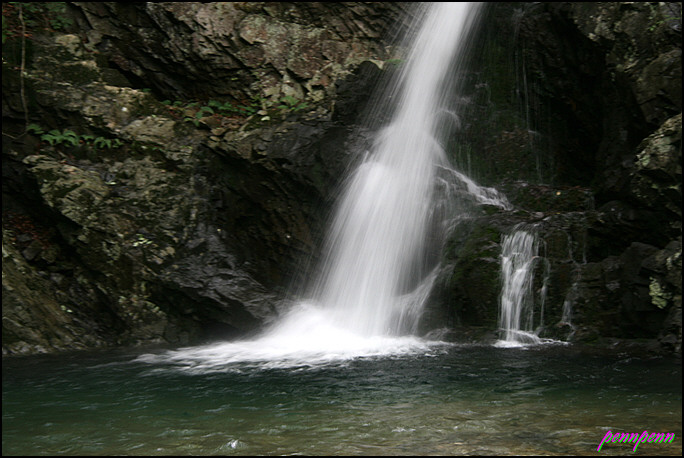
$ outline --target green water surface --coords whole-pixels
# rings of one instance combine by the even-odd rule
[[[267,369],[240,363],[207,374],[184,373],[170,364],[135,361],[136,355],[118,352],[67,355],[3,359],[2,455],[350,455],[574,454],[583,455],[681,455],[682,420],[681,361],[663,357],[634,356],[617,352],[558,345],[522,348],[497,348],[486,345],[436,347],[428,353],[408,356],[359,359],[319,366]],[[672,444],[640,444],[636,452],[626,444],[605,444],[600,453],[595,450],[607,431],[676,433]]]

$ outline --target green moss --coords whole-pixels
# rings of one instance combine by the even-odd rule
[[[657,279],[651,277],[650,281],[649,290],[649,295],[650,295],[652,304],[661,309],[665,309],[669,304],[672,298],[672,295],[664,290]]]

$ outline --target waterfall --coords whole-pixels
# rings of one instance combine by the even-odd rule
[[[541,339],[534,333],[535,317],[535,302],[534,281],[535,269],[538,259],[539,242],[533,228],[522,229],[519,225],[511,234],[504,236],[502,240],[501,271],[502,287],[500,301],[499,325],[504,337],[496,344],[499,346],[516,346],[524,344],[534,344],[541,343]],[[542,304],[540,316],[543,312],[543,301],[546,288],[542,288],[541,300]]]
[[[400,95],[391,123],[380,132],[363,162],[349,179],[330,229],[322,275],[314,289],[314,300],[333,313],[335,321],[346,328],[364,335],[397,335],[414,329],[432,279],[430,272],[435,266],[426,259],[432,251],[431,240],[440,239],[439,234],[434,234],[436,220],[440,216],[435,214],[439,169],[449,169],[445,154],[440,144],[437,129],[442,114],[445,82],[462,38],[469,28],[477,8],[467,3],[444,3],[434,3],[428,11],[397,86]]]
[[[230,342],[169,352],[161,358],[188,371],[217,371],[235,363],[248,363],[266,367],[309,366],[360,357],[425,352],[438,342],[425,341],[414,336],[418,320],[436,278],[443,234],[457,217],[452,214],[449,197],[506,208],[511,206],[495,190],[479,186],[466,176],[452,169],[440,144],[440,126],[446,125],[445,118],[458,118],[444,104],[454,89],[448,77],[453,73],[459,50],[479,11],[478,4],[442,2],[422,5],[418,14],[422,21],[398,80],[387,94],[394,104],[390,123],[378,131],[369,151],[362,152],[364,159],[345,181],[325,244],[322,267],[307,299],[299,302],[260,336],[250,341]],[[145,356],[144,360],[156,360],[157,356]]]

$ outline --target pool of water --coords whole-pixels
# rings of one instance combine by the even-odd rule
[[[632,445],[605,443],[600,454],[612,455],[635,454],[681,455],[682,408],[681,361],[673,358],[640,356],[565,345],[506,348],[484,345],[454,345],[440,344],[411,353],[336,360],[324,364],[275,367],[242,362],[213,366],[211,370],[187,370],[188,365],[166,357],[167,351],[109,352],[3,359],[2,455],[198,455],[335,455],[594,454],[607,431],[635,433],[654,432],[676,434],[672,444],[642,443],[634,454]]]

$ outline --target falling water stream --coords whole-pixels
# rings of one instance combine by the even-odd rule
[[[502,286],[500,297],[500,314],[499,318],[500,328],[503,334],[497,345],[502,347],[543,343],[535,332],[535,311],[542,317],[543,311],[544,288],[543,287],[539,299],[535,301],[535,268],[540,260],[539,251],[539,241],[533,227],[524,229],[516,227],[512,233],[503,237],[501,258]],[[542,325],[541,318],[537,322],[538,327]],[[534,309],[537,301],[539,310]]]
[[[328,233],[320,276],[313,281],[309,297],[301,300],[260,336],[248,341],[226,342],[171,351],[163,354],[143,355],[138,359],[150,362],[172,361],[189,371],[222,370],[226,365],[248,361],[263,367],[309,366],[361,357],[423,353],[444,343],[419,339],[414,333],[438,270],[434,254],[439,251],[449,216],[444,201],[455,197],[507,207],[507,202],[495,190],[479,186],[467,177],[452,168],[440,143],[440,126],[447,111],[444,102],[449,85],[448,74],[453,71],[459,49],[476,21],[480,4],[441,2],[418,10],[422,19],[403,70],[392,86],[394,104],[390,123],[379,129],[369,150],[360,152],[364,159],[346,180]],[[378,109],[389,109],[384,103]]]
[[[424,266],[424,255],[429,252],[430,225],[434,223],[432,211],[435,207],[437,172],[448,164],[436,130],[442,105],[444,83],[455,54],[477,11],[471,3],[437,3],[429,12],[422,25],[398,85],[400,97],[392,122],[378,134],[372,151],[350,179],[332,226],[324,275],[317,287],[315,296],[320,303],[334,312],[336,322],[363,335],[397,335],[411,328],[420,314],[425,293],[410,297],[415,284],[420,284],[422,279],[429,281],[429,270],[435,266]],[[398,298],[403,294],[410,296],[402,300]]]
[[[308,294],[262,334],[250,340],[214,343],[190,348],[146,350],[144,354],[109,352],[3,360],[3,455],[174,455],[279,454],[332,455],[593,454],[607,430],[675,432],[677,440],[668,446],[643,445],[646,453],[681,455],[681,363],[570,346],[541,345],[500,348],[487,344],[457,345],[416,337],[416,325],[439,269],[434,253],[439,251],[444,233],[458,218],[449,202],[455,197],[510,209],[510,205],[493,189],[483,188],[449,165],[440,143],[440,115],[459,116],[442,105],[452,64],[478,12],[477,4],[440,2],[420,10],[422,22],[396,88],[391,122],[379,130],[369,151],[358,152],[365,158],[348,178],[329,231],[320,276],[314,280]],[[536,251],[533,237],[521,230],[503,244],[519,247],[502,257],[511,263],[505,269],[513,287],[504,293],[502,301],[526,303],[530,282],[524,273]],[[524,331],[526,312],[510,309],[502,319],[510,330]],[[601,453],[624,454],[626,448],[609,445]]]

